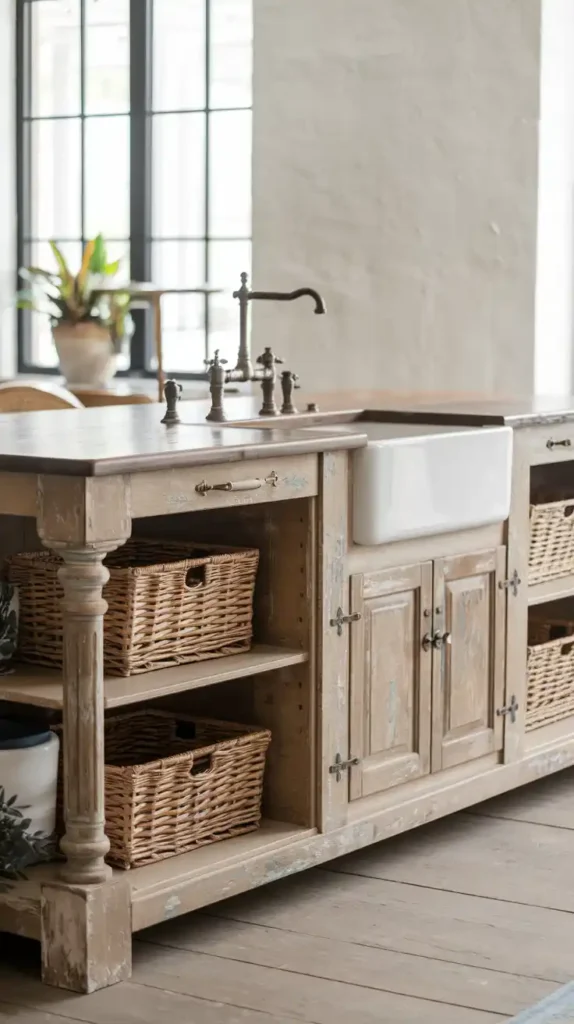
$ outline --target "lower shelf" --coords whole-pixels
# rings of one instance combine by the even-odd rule
[[[561,599],[574,596],[574,576],[570,575],[536,584],[529,585],[528,590],[528,602],[529,606],[536,605]]]
[[[268,865],[275,852],[316,834],[316,830],[265,819],[256,832],[203,847],[189,853],[125,872],[116,871],[117,877],[126,879],[131,888],[132,910],[132,930],[137,931],[182,913],[205,906],[257,884],[254,876],[247,885],[239,882],[236,889],[232,882],[246,872],[257,873],[259,859],[261,863],[261,881],[268,880]],[[0,930],[36,939],[40,939],[41,886],[58,880],[61,865],[56,863],[32,868],[27,879],[13,884],[6,892],[0,891]]]
[[[255,643],[249,652],[154,671],[129,677],[106,677],[104,684],[104,702],[106,709],[123,706],[267,672],[308,661],[309,652]],[[59,710],[63,704],[63,686],[61,676],[57,671],[30,665],[17,665],[13,674],[0,677],[0,700]]]

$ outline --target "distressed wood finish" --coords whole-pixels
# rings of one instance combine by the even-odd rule
[[[514,723],[507,715],[504,724],[504,761],[509,764],[518,761],[524,756],[524,749],[527,684],[528,600],[529,522],[530,490],[530,469],[528,432],[520,431],[514,435],[511,505],[508,529],[506,578],[510,579],[515,572],[520,584],[517,589],[507,589],[507,635],[505,703],[509,703],[514,696],[518,705]]]
[[[202,512],[215,509],[280,501],[315,496],[318,492],[318,456],[308,455],[270,459],[249,460],[233,465],[162,470],[153,474],[138,474],[131,477],[131,508],[133,517],[162,515],[189,512]],[[205,483],[213,488],[229,483],[236,486],[237,490],[212,490],[202,494],[195,489]]]
[[[65,563],[58,575],[64,588],[63,611],[63,678],[64,814],[66,829],[60,846],[67,859],[61,874],[68,882],[78,884],[101,883],[110,877],[111,871],[103,861],[110,848],[104,829],[104,710],[103,687],[103,619],[107,606],[101,591],[110,573],[102,564],[102,559],[112,546],[104,544],[96,549],[55,546]]]
[[[124,482],[121,477],[99,481],[49,477],[40,480],[38,531],[44,543],[62,556],[65,565],[58,572],[63,586],[63,683],[64,813],[66,830],[60,846],[67,857],[61,875],[72,884],[96,884],[108,880],[112,872],[103,861],[110,847],[104,831],[103,672],[103,619],[107,606],[101,591],[110,574],[102,564],[104,556],[125,541],[131,529]]]
[[[520,432],[520,442],[527,448],[530,465],[546,465],[554,463],[566,463],[571,462],[574,454],[574,423],[568,422],[531,427]]]
[[[42,886],[41,910],[42,979],[48,984],[82,993],[89,993],[127,979],[131,976],[131,941],[130,898],[128,882],[125,878],[101,886],[73,887],[55,884]]]
[[[349,529],[348,512],[348,462],[345,453],[323,454],[321,462],[321,487],[319,517],[319,576],[318,583],[319,621],[318,678],[320,827],[325,831],[343,826],[347,819],[348,795],[348,781],[330,770],[338,754],[345,761],[349,755],[348,687],[349,625],[343,625],[339,631],[331,623],[339,608],[347,615],[349,607],[349,595],[345,568]]]
[[[4,515],[36,517],[37,511],[38,487],[37,475],[12,472],[0,472],[0,513]]]
[[[440,635],[446,635],[449,640],[433,651],[433,722],[432,767],[435,772],[503,749],[503,718],[496,713],[503,706],[504,690],[504,644],[505,638],[504,593],[498,584],[504,580],[505,549],[501,547],[493,551],[434,561],[434,631]]]
[[[391,788],[428,773],[430,768],[431,668],[431,650],[423,645],[424,634],[430,633],[432,620],[432,562],[423,564],[351,577],[351,612],[359,614],[361,619],[352,625],[351,642],[350,712],[351,756],[359,758],[359,765],[350,768],[350,798],[355,799]]]
[[[526,426],[517,437],[507,566],[503,525],[372,549],[350,546],[348,517],[349,449],[362,443],[358,413],[357,433],[290,433],[185,425],[173,433],[156,430],[157,407],[105,411],[106,428],[101,437],[101,412],[68,413],[67,444],[52,420],[21,421],[17,431],[7,425],[0,465],[19,466],[24,475],[1,473],[0,482],[15,482],[14,497],[0,489],[0,512],[36,514],[41,540],[62,554],[66,651],[63,684],[44,704],[64,710],[66,865],[41,868],[0,898],[0,925],[43,940],[44,977],[53,984],[89,991],[128,974],[127,933],[364,847],[574,764],[574,730],[568,721],[538,732],[536,749],[521,746],[521,726],[495,714],[514,695],[523,703],[527,587],[521,584],[516,598],[499,585],[515,570],[526,581],[528,476],[534,462],[570,462],[567,448],[548,448],[546,440],[565,424]],[[125,682],[124,691],[109,689],[108,704],[163,697],[177,708],[187,705],[270,726],[274,733],[266,780],[262,830],[112,878],[104,862],[102,635],[104,555],[129,537],[134,516],[139,531],[255,545],[262,551],[255,615],[257,641],[273,646],[270,660],[258,659],[256,648],[242,664],[174,670],[173,675]],[[451,632],[451,645],[427,654],[421,642],[428,625],[430,634]],[[3,539],[9,550],[29,533],[29,525],[15,520]],[[263,478],[262,487],[197,492],[196,483],[245,485]],[[331,771],[337,757],[361,756],[363,764],[349,771]],[[467,405],[465,417],[503,417],[511,413]],[[503,693],[505,612],[508,601],[508,686]],[[333,625],[339,611],[360,613],[360,620]],[[0,697],[18,684],[18,672],[0,688]],[[443,414],[449,423],[462,414],[452,405]],[[78,414],[87,417],[75,438],[72,423]],[[514,407],[514,415],[531,418],[537,410]],[[380,415],[409,417],[405,408]]]
[[[0,471],[52,474],[82,478],[164,470],[168,468],[208,466],[332,450],[343,450],[363,446],[367,439],[358,426],[356,433],[334,429],[302,431],[293,429],[294,425],[282,419],[280,430],[275,422],[271,429],[264,430],[255,425],[244,428],[230,425],[216,426],[197,423],[194,418],[194,402],[180,404],[181,423],[170,427],[162,425],[162,406],[151,404],[70,410],[63,416],[58,412],[34,412],[1,416],[0,447]]]
[[[224,659],[188,664],[128,677],[105,677],[104,682],[104,709],[111,709],[213,686],[224,682],[272,672],[294,665],[300,665],[309,661],[308,651],[255,643],[249,652],[230,656]],[[0,676],[0,700],[58,710],[63,707],[63,686],[61,675],[56,671],[38,666],[20,664],[11,675]]]

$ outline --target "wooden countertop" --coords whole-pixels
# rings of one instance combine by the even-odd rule
[[[495,398],[449,393],[397,393],[375,390],[298,395],[299,415],[265,420],[258,417],[260,395],[225,398],[226,425],[210,425],[204,420],[211,403],[204,399],[179,403],[181,424],[167,429],[161,422],[163,406],[154,404],[0,415],[0,470],[63,475],[96,476],[262,458],[270,456],[362,447],[367,441],[360,424],[371,411],[376,419],[392,422],[421,422],[440,425],[506,425],[516,428],[574,421],[574,396],[556,397]],[[347,422],[347,429],[338,433],[320,427],[339,420]],[[318,411],[307,411],[308,402],[317,402]],[[348,422],[356,422],[356,431],[348,432]],[[313,425],[313,431],[297,429]]]
[[[6,471],[91,477],[185,466],[232,462],[249,459],[360,447],[366,443],[366,437],[358,426],[356,432],[306,431],[285,428],[285,420],[280,421],[283,429],[267,428],[210,425],[196,415],[195,402],[181,402],[179,408],[182,424],[169,427],[162,425],[163,406],[154,404],[0,415],[0,470]]]
[[[366,413],[375,413],[378,420],[394,422],[423,422],[428,424],[477,426],[502,425],[517,428],[574,421],[574,396],[553,396],[497,397],[447,392],[440,393],[410,392],[401,393],[378,390],[363,390],[305,394],[301,397],[296,396],[299,414],[288,418],[292,426],[311,423],[318,425],[323,421],[340,417],[357,422],[358,428],[362,419],[368,419]],[[229,421],[244,423],[256,420],[261,400],[257,397],[226,398],[225,405]],[[195,400],[193,404],[198,421],[203,420],[209,408],[209,402]],[[306,411],[308,402],[316,402],[319,412],[311,413]]]
[[[556,424],[574,421],[574,396],[536,396],[500,398],[473,398],[463,399],[453,396],[443,401],[429,401],[425,395],[410,403],[404,399],[384,405],[384,411],[394,419],[424,422],[430,424],[445,425],[454,424],[471,426],[504,425],[516,429],[535,426]]]
[[[506,425],[515,428],[574,421],[574,396],[485,396],[475,393],[433,392],[397,392],[369,389],[351,391],[315,392],[295,392],[295,399],[299,411],[297,415],[269,420],[260,418],[257,414],[261,404],[259,392],[252,396],[225,396],[224,404],[229,423],[266,428],[296,429],[300,425],[317,425],[340,418],[357,422],[358,428],[366,412],[376,413],[379,420],[421,422],[440,425]],[[186,418],[191,422],[203,424],[211,402],[202,398],[186,403]],[[317,403],[318,412],[308,412],[308,403]]]

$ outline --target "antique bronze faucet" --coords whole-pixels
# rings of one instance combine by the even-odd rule
[[[285,369],[281,374],[281,385],[283,400],[280,411],[275,403],[275,387],[277,376],[276,366],[283,363],[283,359],[277,357],[268,346],[255,362],[262,369],[254,368],[250,350],[248,327],[248,303],[253,300],[292,301],[305,296],[311,297],[315,301],[315,314],[326,314],[326,306],[320,294],[314,288],[304,287],[290,292],[254,291],[248,287],[248,273],[242,272],[240,289],[233,292],[233,297],[239,300],[240,320],[240,332],[237,362],[234,369],[226,370],[226,360],[219,358],[219,350],[215,351],[213,359],[207,362],[208,370],[207,374],[212,402],[211,407],[206,419],[211,422],[225,422],[226,417],[223,405],[224,386],[230,382],[260,381],[264,400],[258,415],[264,416],[289,415],[296,413],[292,398],[293,389],[297,387],[298,375]],[[162,422],[178,422],[172,418],[178,400],[171,393],[166,395],[168,414]],[[173,382],[168,382],[173,390]]]
[[[212,406],[207,417],[209,421],[222,422],[226,419],[223,407],[223,392],[225,384],[229,382],[261,381],[263,400],[259,415],[264,416],[288,415],[296,412],[291,398],[297,375],[285,370],[281,375],[281,386],[284,400],[280,411],[275,403],[276,366],[283,363],[282,359],[275,355],[270,347],[266,347],[263,353],[255,361],[262,369],[256,369],[253,364],[249,345],[248,322],[248,303],[253,300],[292,301],[304,296],[309,296],[315,301],[315,314],[326,314],[325,302],[314,288],[300,288],[290,292],[260,291],[251,290],[248,285],[248,275],[244,271],[241,275],[241,287],[233,293],[233,297],[239,299],[240,319],[240,332],[238,356],[235,368],[231,370],[222,370],[222,362],[217,353],[209,365],[208,376],[212,398]]]

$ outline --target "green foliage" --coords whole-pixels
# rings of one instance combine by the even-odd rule
[[[14,602],[14,587],[4,582],[0,582],[0,662],[9,660],[15,652],[18,638],[18,614]]]
[[[54,838],[40,831],[29,833],[31,820],[23,815],[26,808],[17,806],[17,795],[6,798],[4,787],[0,787],[0,892],[10,887],[9,883],[25,878],[24,869],[31,864],[51,859],[55,855],[56,846]]]
[[[73,274],[56,242],[49,241],[57,267],[55,272],[32,266],[20,269],[20,275],[29,286],[17,294],[17,307],[43,313],[49,317],[53,326],[62,323],[73,325],[86,322],[95,322],[109,329],[116,349],[120,347],[124,338],[131,332],[131,320],[128,312],[130,298],[128,292],[120,292],[113,295],[106,294],[106,289],[114,288],[112,280],[119,270],[119,260],[108,262],[106,244],[101,234],[85,244],[80,269],[77,274]]]

